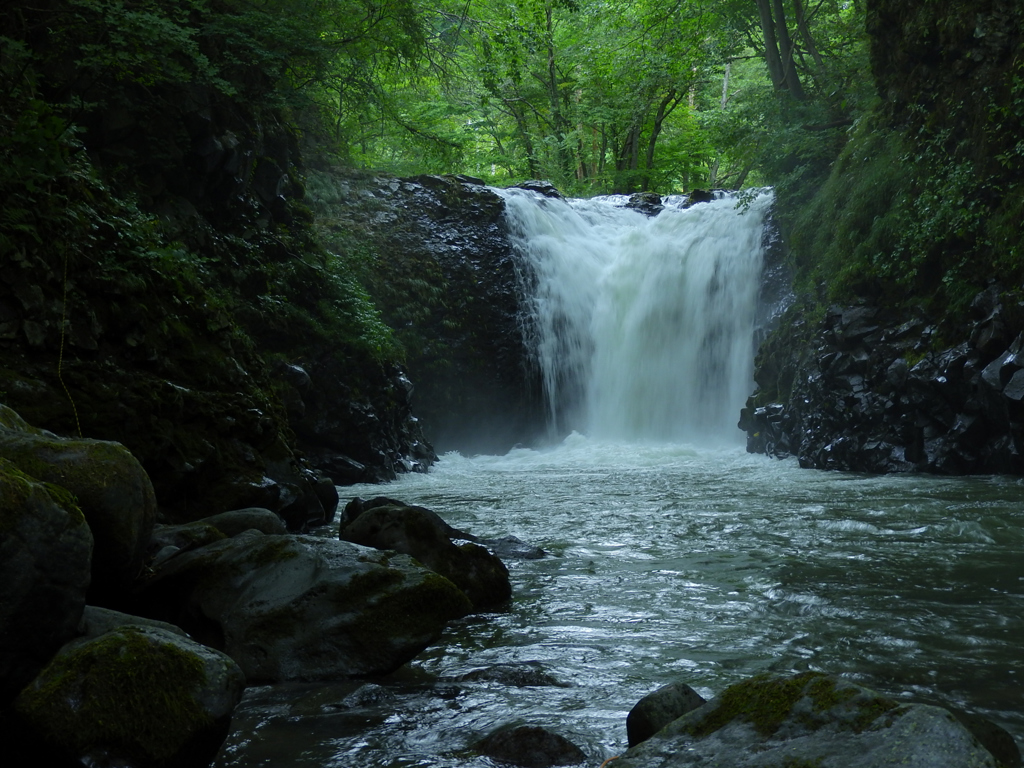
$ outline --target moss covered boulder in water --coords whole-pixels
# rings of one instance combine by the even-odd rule
[[[392,550],[412,556],[432,570],[450,580],[462,590],[472,603],[475,610],[484,610],[502,605],[511,598],[511,587],[508,570],[502,561],[484,547],[472,542],[479,540],[475,536],[452,528],[433,511],[422,507],[405,505],[388,499],[381,497],[367,503],[357,498],[346,506],[339,533],[341,539],[377,549]],[[470,540],[460,545],[453,544],[452,538]]]
[[[92,535],[71,494],[56,486],[35,480],[4,459],[0,459],[0,706],[10,700],[46,664],[56,650],[75,634],[85,606],[86,590],[89,584],[92,547]]]
[[[85,439],[67,439],[30,426],[10,408],[0,405],[0,455],[31,477],[65,488],[73,494],[92,532],[95,542],[93,584],[90,601],[106,601],[110,595],[125,590],[142,569],[145,552],[156,516],[156,499],[151,482],[140,464],[124,446],[113,442]]]
[[[615,763],[615,768],[684,768],[691,766],[728,766],[732,768],[878,768],[897,766],[916,768],[998,768],[995,759],[953,715],[944,709],[920,704],[902,704],[847,681],[817,673],[805,673],[791,677],[759,676],[729,687],[722,694],[671,723],[653,737],[632,748]]]
[[[160,606],[158,617],[181,626],[198,639],[223,650],[240,664],[250,681],[323,680],[390,672],[408,661],[439,636],[448,621],[470,612],[470,603],[455,585],[404,556],[381,552],[345,542],[308,536],[266,535],[251,531],[176,555],[162,564],[141,597],[142,607]]]
[[[89,641],[70,643],[15,701],[15,709],[40,746],[87,765],[124,765],[136,768],[208,766],[225,737],[233,709],[241,697],[246,680],[238,666],[225,655],[172,632],[154,628],[124,627]]]

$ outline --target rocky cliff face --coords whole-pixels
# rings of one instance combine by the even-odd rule
[[[805,467],[874,472],[1021,473],[1024,432],[1022,353],[1024,323],[1019,276],[1020,156],[1022,11],[1020,4],[995,0],[981,3],[874,0],[868,3],[868,29],[872,39],[872,69],[882,101],[855,134],[816,198],[791,233],[796,264],[814,264],[825,251],[847,281],[839,302],[823,308],[810,299],[790,309],[757,354],[757,388],[740,417],[751,451],[798,458]]]
[[[522,282],[528,279],[509,239],[501,197],[479,180],[464,176],[420,176],[404,179],[375,175],[362,177],[337,171],[314,185],[321,196],[311,201],[325,227],[370,244],[376,256],[365,276],[382,314],[404,346],[410,379],[415,383],[414,405],[425,431],[438,450],[458,450],[464,453],[504,452],[516,444],[531,442],[543,429],[539,371],[534,369],[523,339],[520,310]]]
[[[976,317],[967,342],[935,350],[936,327],[921,314],[909,316],[869,304],[831,308],[817,324],[795,318],[760,349],[756,376],[760,387],[742,413],[740,426],[748,432],[748,450],[783,457],[795,455],[804,467],[872,472],[919,471],[945,474],[1024,473],[1024,335],[1016,332],[1024,306],[1018,299],[1011,305],[996,286],[979,294],[973,304]]]

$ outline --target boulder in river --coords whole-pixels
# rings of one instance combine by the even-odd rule
[[[75,635],[84,610],[90,577],[93,538],[82,514],[70,493],[60,487],[38,481],[22,472],[6,460],[0,458],[0,706],[12,699],[38,672],[61,646]]]
[[[246,682],[240,669],[230,658],[178,634],[153,627],[125,626],[90,640],[69,643],[15,701],[15,710],[26,728],[19,741],[30,744],[37,739],[40,752],[50,752],[80,764],[140,768],[199,768],[210,763],[227,733],[231,713],[241,697]]]
[[[150,540],[151,565],[157,568],[169,558],[184,550],[191,550],[251,530],[267,534],[287,534],[287,528],[284,522],[276,513],[264,508],[248,508],[220,513],[194,522],[176,525],[156,525]]]
[[[649,694],[639,701],[628,714],[626,723],[628,743],[632,747],[648,739],[670,723],[687,713],[705,704],[706,700],[689,686],[679,681],[664,686]]]
[[[467,535],[451,527],[432,511],[423,507],[407,506],[396,503],[364,508],[355,518],[350,514],[351,504],[346,509],[339,535],[341,539],[377,549],[392,550],[415,557],[427,567],[456,584],[471,601],[475,610],[484,610],[502,605],[512,596],[508,571],[503,562],[485,548],[471,541],[456,546],[449,537],[467,538]]]
[[[935,706],[900,703],[851,682],[818,673],[804,673],[789,677],[762,675],[733,685],[717,697],[676,720],[649,739],[631,749],[615,762],[615,768],[680,768],[719,765],[735,768],[786,768],[805,765],[820,768],[881,768],[888,765],[920,768],[997,768],[997,761],[951,713]]]
[[[167,559],[140,595],[140,610],[147,606],[159,618],[181,626],[200,641],[224,651],[240,665],[250,681],[323,680],[391,672],[408,661],[439,636],[447,622],[470,612],[470,602],[455,585],[405,556],[381,552],[347,542],[302,535],[267,535],[249,531]]]
[[[496,731],[480,742],[477,747],[480,752],[498,762],[528,768],[548,768],[552,766],[575,765],[586,761],[586,756],[580,748],[564,737],[537,726],[529,726],[525,725]]]

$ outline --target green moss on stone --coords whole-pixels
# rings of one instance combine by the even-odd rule
[[[23,471],[10,461],[0,458],[0,533],[6,533],[15,526],[22,509],[33,493],[33,488],[39,488],[46,492],[54,504],[67,511],[73,525],[84,525],[86,521],[74,494],[61,486],[38,480]]]
[[[360,610],[351,632],[356,643],[365,649],[371,649],[388,640],[426,631],[430,633],[437,631],[449,620],[466,615],[472,607],[467,597],[449,580],[433,572],[424,571],[420,583],[374,599],[371,604]],[[364,602],[374,592],[400,582],[406,577],[394,569],[375,569],[353,579],[353,593],[362,593]]]
[[[45,734],[78,756],[105,751],[142,761],[149,765],[160,764],[172,757],[197,729],[210,725],[210,717],[197,703],[195,693],[208,682],[201,658],[169,644],[154,642],[136,628],[126,628],[102,637],[57,657],[32,685],[23,691],[16,704],[17,709]]]
[[[798,702],[805,698],[811,698],[811,712],[802,711],[795,716],[796,720],[813,731],[821,727],[829,720],[816,716],[843,705],[854,705],[858,713],[849,721],[851,729],[858,733],[864,730],[883,714],[897,707],[894,701],[873,695],[856,702],[860,689],[853,687],[839,687],[834,679],[820,673],[808,672],[789,678],[778,678],[762,675],[729,687],[720,697],[718,707],[701,719],[690,724],[687,730],[696,737],[704,737],[739,719],[750,722],[761,736],[770,737],[791,715]]]
[[[247,554],[242,562],[247,566],[254,568],[259,568],[293,559],[299,556],[294,540],[287,536],[274,536],[260,542],[260,546],[254,548]]]

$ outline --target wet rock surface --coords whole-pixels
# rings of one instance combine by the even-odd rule
[[[921,704],[901,704],[848,681],[816,673],[804,673],[791,678],[762,676],[733,685],[717,697],[680,718],[615,761],[616,768],[650,768],[716,765],[765,768],[812,765],[822,768],[879,768],[896,764],[922,768],[997,768],[996,760],[954,716],[946,710]]]
[[[469,612],[469,602],[453,583],[414,563],[408,556],[383,553],[346,542],[308,536],[266,535],[250,531],[169,558],[139,593],[139,612],[179,625],[199,641],[224,651],[239,664],[250,681],[322,680],[359,675],[384,674],[400,667],[438,637],[447,622]]]
[[[370,285],[385,320],[395,329],[405,345],[409,378],[415,383],[414,408],[432,445],[440,452],[455,449],[465,453],[503,453],[516,444],[529,442],[542,433],[544,424],[539,375],[529,361],[520,320],[522,284],[529,279],[509,239],[502,197],[476,179],[460,175],[434,176],[426,175],[400,179],[377,176],[361,179],[349,174],[332,180],[341,199],[330,208],[339,218],[334,227],[361,233],[381,255]],[[523,186],[545,196],[561,197],[548,182],[526,182]]]
[[[684,683],[676,682],[662,687],[644,697],[629,712],[626,723],[628,743],[632,747],[648,739],[670,723],[687,713],[705,704],[706,700]]]
[[[938,327],[922,314],[906,317],[869,304],[830,308],[819,324],[796,318],[760,347],[755,375],[759,387],[741,414],[740,425],[748,434],[748,450],[781,457],[796,456],[804,467],[871,472],[921,471],[940,474],[1023,473],[1024,467],[1024,345],[1019,304],[993,287],[979,294],[972,305],[976,318],[962,343],[945,347],[937,342]]]
[[[453,528],[431,510],[416,506],[407,506],[393,500],[378,498],[367,503],[357,498],[347,506],[339,533],[342,540],[383,550],[393,550],[413,557],[430,569],[454,583],[466,596],[477,611],[498,608],[509,600],[512,594],[508,571],[503,562],[484,547],[474,543],[476,537]],[[457,546],[453,540],[471,539]]]

